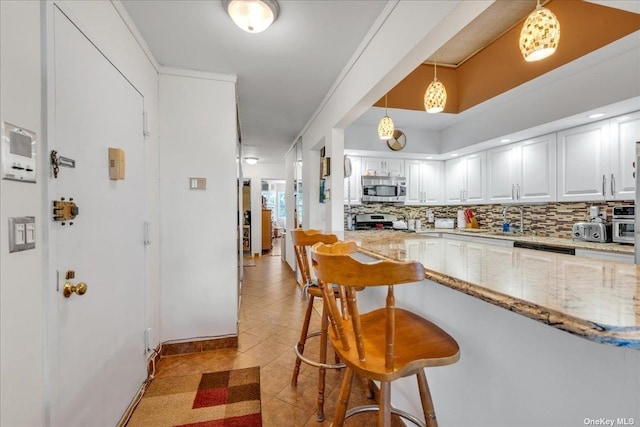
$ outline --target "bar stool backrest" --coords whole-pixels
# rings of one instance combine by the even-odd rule
[[[291,233],[292,237],[292,241],[296,258],[297,265],[300,272],[303,286],[308,286],[312,283],[311,270],[308,255],[308,248],[319,242],[329,244],[337,242],[339,238],[334,234],[326,234],[314,229],[294,229]]]
[[[422,264],[418,262],[401,262],[384,260],[370,263],[362,262],[350,256],[358,250],[355,242],[339,242],[331,245],[320,243],[313,245],[311,252],[313,262],[319,284],[323,290],[325,299],[329,305],[329,311],[336,336],[338,337],[344,350],[349,350],[349,341],[355,342],[360,361],[365,361],[367,357],[365,342],[373,342],[380,341],[381,337],[363,337],[359,311],[357,303],[356,290],[372,286],[388,286],[384,313],[385,317],[385,330],[379,333],[384,334],[385,366],[389,371],[393,369],[395,345],[395,308],[394,285],[420,281],[424,279],[424,270]],[[346,287],[348,312],[351,318],[353,336],[351,340],[345,335],[346,317],[340,315],[332,292],[327,291],[327,283],[335,284]]]

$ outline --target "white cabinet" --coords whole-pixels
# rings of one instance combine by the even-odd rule
[[[636,161],[635,142],[640,142],[640,112],[634,113],[614,118],[610,120],[610,142],[612,158],[610,162],[611,173],[610,178],[610,193],[613,199],[618,200],[633,200],[635,197],[635,189],[634,164]]]
[[[502,203],[537,202],[545,202],[554,201],[556,196],[556,134],[551,134],[487,151],[487,197],[489,202]]]
[[[442,162],[436,161],[410,160],[405,161],[407,184],[407,195],[405,201],[405,205],[417,205],[438,204],[442,204]]]
[[[559,132],[558,133],[558,201],[567,201],[629,200],[635,198],[635,181],[633,177],[633,163],[635,159],[635,142],[640,140],[640,113],[635,113]]]
[[[485,166],[486,152],[478,153],[451,160],[445,161],[445,202],[448,204],[477,204],[485,202],[486,187],[485,172]]]
[[[344,188],[344,204],[346,205],[361,204],[361,186],[362,164],[362,158],[358,156],[346,156],[350,159],[351,163],[352,172],[350,177],[345,177]]]
[[[399,176],[404,177],[405,172],[404,165],[404,159],[374,158],[362,157],[362,167],[363,175]]]

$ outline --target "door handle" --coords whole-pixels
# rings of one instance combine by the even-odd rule
[[[69,298],[73,293],[75,293],[79,296],[83,295],[87,292],[87,287],[86,283],[82,282],[78,283],[77,285],[73,285],[69,282],[67,281],[64,286],[63,289],[63,295],[65,298]]]
[[[611,174],[611,195],[614,196],[616,192],[615,185],[615,178],[614,174]]]

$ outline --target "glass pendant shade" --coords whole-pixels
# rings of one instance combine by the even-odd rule
[[[443,84],[435,77],[428,87],[425,93],[424,100],[425,110],[429,113],[438,113],[443,111],[446,104],[447,99],[447,95],[446,90]]]
[[[393,137],[394,129],[394,124],[391,118],[386,114],[380,121],[378,127],[378,134],[380,139],[384,140],[388,140]]]
[[[560,25],[555,15],[548,9],[540,6],[539,0],[536,8],[527,18],[520,33],[519,45],[522,55],[527,62],[537,61],[546,58],[554,53],[558,45],[560,37]]]
[[[438,113],[443,111],[445,107],[447,99],[447,94],[445,86],[437,79],[437,65],[434,63],[434,80],[430,84],[425,92],[424,101],[425,110],[429,113]]]
[[[274,22],[277,17],[278,11],[278,3],[274,0],[223,0],[223,4],[227,12],[235,23],[243,30],[252,33],[258,33],[264,31]]]

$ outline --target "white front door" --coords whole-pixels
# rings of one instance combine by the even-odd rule
[[[146,377],[144,338],[145,285],[143,232],[144,212],[144,141],[142,125],[143,97],[58,8],[54,6],[53,19],[54,32],[53,73],[53,99],[48,104],[54,115],[49,148],[64,157],[75,160],[75,168],[60,167],[57,178],[50,176],[48,194],[52,200],[74,201],[79,209],[74,220],[58,221],[49,220],[51,283],[48,294],[53,300],[50,305],[51,425],[69,427],[115,426]],[[116,181],[109,178],[109,147],[120,148],[125,152],[125,179]],[[62,293],[65,282],[75,285],[85,282],[88,288],[84,295],[72,294],[66,299]]]

